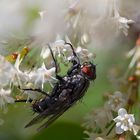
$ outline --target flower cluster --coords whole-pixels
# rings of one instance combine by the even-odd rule
[[[20,95],[16,94],[13,93],[13,88],[17,88],[17,90],[21,91],[18,93],[22,93],[22,89],[38,89],[45,90],[47,86],[51,85],[50,86],[51,89],[57,81],[55,77],[56,66],[53,59],[52,53],[57,61],[58,61],[58,67],[60,73],[61,71],[60,67],[61,63],[66,63],[66,61],[69,65],[73,58],[74,57],[72,52],[71,43],[67,43],[63,40],[58,40],[53,43],[51,43],[43,47],[40,54],[40,61],[41,59],[39,66],[35,66],[29,69],[25,69],[23,66],[25,57],[29,55],[30,55],[31,51],[28,47],[24,47],[21,51],[17,52],[15,52],[5,57],[4,56],[0,56],[0,64],[1,68],[0,73],[1,71],[0,80],[0,106],[1,108],[5,107],[7,103],[13,103],[20,100],[21,99]],[[81,61],[86,61],[92,59],[93,54],[88,51],[87,49],[83,49],[82,47],[76,47],[78,48],[74,48],[76,52],[80,59],[81,63],[83,62]],[[38,94],[33,92],[29,90],[23,90],[23,98],[28,101],[28,99],[36,99]],[[60,58],[61,61],[59,61]]]
[[[109,14],[112,19],[113,17],[113,21],[114,20],[116,25],[118,29],[122,31],[126,37],[128,34],[128,30],[130,27],[129,26],[134,23],[136,22],[130,19],[125,18],[127,17],[122,17],[119,12],[119,6],[118,8],[119,3],[118,5],[118,0],[111,0],[111,2]],[[108,2],[110,2],[109,0]]]
[[[95,37],[96,32],[96,28],[101,28],[102,24],[109,22],[111,26],[113,25],[116,29],[122,31],[126,37],[128,34],[128,30],[130,27],[130,25],[135,23],[136,22],[132,20],[125,17],[121,16],[119,7],[118,0],[108,0],[102,1],[98,3],[95,2],[94,4],[91,2],[90,2],[86,5],[84,1],[82,4],[80,0],[75,0],[69,7],[69,9],[66,18],[66,22],[67,20],[69,24],[68,28],[71,28],[71,30],[73,29],[75,39],[77,39],[77,37],[80,41],[80,43],[84,44],[88,43],[91,39],[92,35],[94,35]],[[94,15],[93,13],[89,13],[91,12],[90,9],[91,7],[88,5],[95,5],[96,9],[99,5],[102,7],[102,11],[98,12],[99,11],[94,11]],[[84,25],[86,20],[86,28]],[[93,23],[93,19],[97,19],[94,21]],[[79,29],[79,32],[77,32],[77,29]],[[84,29],[83,31],[83,27],[85,27]],[[87,8],[88,6],[89,8],[89,9]],[[79,34],[80,31],[80,36]]]
[[[73,0],[75,1],[69,1],[65,3],[66,7],[61,9],[59,9],[60,13],[64,13],[56,17],[57,14],[51,13],[50,9],[44,8],[38,12],[38,15],[40,15],[41,22],[39,27],[45,28],[47,27],[44,27],[44,24],[49,27],[53,29],[52,25],[53,25],[59,28],[57,29],[64,29],[59,33],[59,32],[59,31],[54,34],[54,39],[58,34],[61,34],[61,36],[69,36],[70,40],[74,43],[78,43],[78,45],[82,45],[86,46],[88,44],[93,42],[93,41],[97,42],[94,44],[96,45],[100,44],[101,39],[105,37],[110,37],[108,34],[108,30],[112,31],[111,32],[112,38],[115,37],[114,35],[119,32],[116,31],[123,32],[126,36],[128,35],[128,31],[131,25],[135,23],[136,22],[130,19],[126,16],[122,16],[123,12],[121,14],[120,9],[121,5],[119,5],[119,0],[106,0],[102,1],[102,0],[97,1],[95,0],[91,1],[81,0],[83,1],[77,0]],[[48,33],[48,34],[44,36],[52,37],[49,34],[51,29],[49,31],[47,28]],[[48,16],[52,15],[56,18],[52,20],[52,16],[51,18]],[[58,19],[61,24],[56,24]],[[50,22],[47,21],[50,19]],[[42,34],[44,35],[44,31]],[[58,10],[58,8],[55,9]],[[52,24],[50,23],[53,22]]]

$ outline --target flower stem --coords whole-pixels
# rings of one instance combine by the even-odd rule
[[[107,133],[106,135],[107,137],[115,126],[115,123],[113,123],[113,124]]]

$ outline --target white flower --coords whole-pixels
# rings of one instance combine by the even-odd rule
[[[52,50],[54,55],[56,56],[57,54],[58,57],[66,55],[64,54],[70,51],[71,51],[70,45],[64,43],[66,42],[63,40],[58,40],[56,41],[55,42],[50,45],[52,46],[50,46]],[[41,53],[41,57],[44,59],[49,57],[51,54],[49,49],[48,46],[44,46],[42,49]]]
[[[135,21],[128,19],[124,17],[118,16],[119,17],[115,17],[118,23],[118,28],[123,31],[123,32],[125,35],[126,37],[128,34],[128,29],[130,28],[129,25],[135,23]]]
[[[119,12],[119,1],[117,0],[107,0],[107,7],[106,7],[107,9],[104,15],[104,18],[102,19],[106,18],[110,17],[108,18],[113,19],[114,22],[115,20],[115,25],[116,23],[118,29],[122,31],[125,35],[126,37],[128,34],[128,29],[130,28],[129,25],[134,23],[136,22],[130,19],[125,18],[127,17],[122,17]]]
[[[121,107],[118,111],[118,116],[114,119],[113,119],[116,123],[116,133],[118,134],[122,134],[124,132],[130,130],[128,131],[133,131],[133,127],[135,122],[135,119],[133,114],[127,114],[127,113],[126,109],[122,108]]]
[[[14,99],[10,96],[11,90],[10,89],[6,90],[2,88],[0,90],[0,107],[3,108],[5,107],[6,103],[14,103]]]
[[[49,48],[46,48],[45,45],[42,49],[40,56],[44,59],[48,58],[50,56],[50,52]]]
[[[7,61],[6,60],[3,56],[0,55],[0,84],[1,86],[5,86],[10,83],[11,79],[12,79],[14,74],[16,73],[16,71],[13,65],[11,64]]]
[[[69,44],[65,44],[65,41],[63,40],[57,40],[52,46],[52,48],[55,54],[57,55],[58,53],[58,57],[59,57],[63,56],[68,57],[69,54],[73,52],[72,51],[71,48]]]
[[[126,102],[126,100],[124,98],[122,93],[118,91],[116,91],[113,95],[109,95],[109,99],[107,103],[107,107],[108,106],[112,109],[110,110],[117,111],[118,111],[119,108],[124,107],[124,106]]]
[[[21,86],[21,82],[26,82],[29,78],[28,74],[26,72],[22,72],[19,68],[19,67],[21,63],[22,59],[20,59],[20,55],[19,54],[17,58],[14,66],[10,63],[2,56],[0,56],[0,86],[4,87],[5,86],[10,85],[12,82],[14,85],[18,85],[20,84]]]
[[[89,42],[89,38],[88,34],[84,33],[81,38],[81,42],[83,45],[88,43]]]
[[[135,21],[125,18],[127,17],[122,17],[119,13],[119,9],[117,5],[118,5],[117,0],[114,0],[114,18],[116,21],[117,25],[120,30],[122,30],[122,31],[125,35],[126,37],[128,34],[128,29],[130,28],[129,25],[135,23]]]
[[[98,127],[102,130],[104,130],[104,129],[108,122],[109,122],[113,119],[111,111],[106,108],[101,108],[97,109],[96,110],[94,109],[90,114],[86,116],[85,121],[86,122],[82,125],[84,126],[88,129],[93,129],[94,131],[96,127]]]
[[[76,52],[80,59],[80,60],[84,62],[84,61],[88,61],[93,59],[94,57],[95,59],[95,55],[93,53],[89,52],[89,50],[84,48],[84,50],[82,47],[78,46],[76,49]]]
[[[31,72],[29,75],[31,81],[34,81],[35,85],[36,86],[41,84],[42,90],[44,86],[45,81],[46,82],[49,82],[51,84],[52,81],[56,81],[56,78],[54,77],[55,73],[55,67],[49,68],[51,69],[46,69],[44,62],[41,67]]]
[[[56,59],[60,59],[57,61],[61,60],[59,61],[63,63],[63,64],[67,64],[69,59],[69,58],[73,56],[72,50],[70,45],[64,42],[66,41],[63,40],[58,40],[54,42],[55,43],[50,44],[50,46],[54,56],[55,56]],[[51,57],[50,48],[49,50],[48,46],[44,46],[42,49],[41,53],[41,57],[44,59],[49,60],[47,61],[53,62],[51,61],[52,59],[52,55]]]
[[[19,58],[22,56],[19,54],[14,65],[15,71],[15,73],[13,75],[12,81],[14,84],[15,85],[20,85],[21,87],[22,83],[26,83],[29,79],[29,77],[28,72],[22,72],[19,67],[20,67],[21,61],[22,63],[23,58]]]
[[[50,45],[51,48],[53,52],[53,55],[57,58],[55,59],[60,58],[60,60],[63,64],[67,64],[68,62],[74,58],[74,57],[71,46],[63,40],[58,40],[56,41]],[[90,50],[84,48],[83,50],[83,48],[79,46],[79,47],[76,48],[75,51],[79,58],[80,58],[81,62],[89,61],[93,59],[96,56],[92,53],[88,51]],[[48,58],[47,59],[52,58],[50,57],[51,55],[50,51],[48,47],[48,46],[44,47],[43,46],[41,53],[41,57],[44,59]],[[66,42],[70,42],[71,41],[67,38],[68,41]]]

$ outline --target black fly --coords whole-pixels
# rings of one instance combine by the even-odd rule
[[[96,79],[96,66],[91,62],[85,62],[82,64],[80,64],[80,61],[77,55],[74,50],[73,46],[69,43],[65,43],[69,45],[70,45],[71,48],[73,53],[72,66],[68,71],[66,75],[62,77],[58,75],[57,61],[56,60],[50,47],[49,48],[53,59],[55,63],[56,71],[55,70],[56,76],[56,77],[58,80],[51,92],[51,94],[47,94],[46,92],[42,91],[39,89],[23,89],[26,90],[31,90],[40,92],[43,94],[45,94],[45,97],[41,100],[35,102],[32,106],[33,110],[39,114],[29,122],[25,127],[28,127],[40,122],[46,118],[47,118],[47,121],[42,125],[38,128],[38,132],[39,131],[45,128],[46,128],[52,123],[59,117],[67,110],[72,106],[80,99],[83,97],[89,86],[90,82]]]

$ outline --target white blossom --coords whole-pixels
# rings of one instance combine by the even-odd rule
[[[89,50],[84,48],[84,50],[82,47],[78,46],[76,49],[76,52],[80,59],[80,60],[84,62],[84,61],[88,61],[93,59],[95,56],[93,53],[89,52]]]
[[[0,84],[1,86],[5,86],[8,85],[13,77],[14,74],[15,76],[16,71],[13,65],[8,62],[4,57],[0,55]]]
[[[113,6],[114,16],[115,21],[116,19],[116,23],[118,27],[118,29],[122,30],[122,31],[125,35],[126,37],[128,34],[128,29],[130,28],[129,25],[134,23],[136,22],[130,19],[125,18],[127,17],[122,17],[119,12],[119,10],[117,0],[112,0],[114,1],[113,4],[114,8]]]
[[[42,49],[40,56],[44,59],[48,58],[50,56],[50,52],[49,47],[48,49],[45,45]]]
[[[120,91],[116,91],[116,93],[115,91],[113,95],[109,95],[109,99],[107,103],[107,107],[108,105],[110,109],[111,107],[111,110],[116,111],[118,111],[118,109],[124,107],[125,103],[126,105],[126,101],[123,96],[123,95]]]
[[[58,54],[58,57],[62,56],[69,57],[67,55],[72,52],[71,48],[69,44],[66,44],[64,40],[59,40],[55,41],[55,42],[52,46],[53,50],[55,54]]]
[[[81,38],[81,43],[83,44],[87,44],[89,41],[89,35],[85,33],[84,33]]]
[[[122,134],[124,132],[130,130],[128,131],[133,131],[133,127],[135,122],[135,119],[133,114],[128,114],[126,110],[127,109],[121,108],[118,110],[118,116],[114,119],[113,119],[116,123],[116,133],[118,134]]]
[[[134,23],[136,22],[130,19],[128,19],[124,17],[119,16],[114,18],[117,20],[118,26],[119,29],[122,30],[122,31],[125,35],[126,37],[128,34],[128,29],[130,28],[129,25]]]
[[[119,8],[119,4],[118,0],[106,0],[106,4],[105,8],[106,6],[105,10],[106,9],[103,15],[103,16],[98,19],[99,22],[103,22],[107,19],[111,21],[114,21],[115,26],[116,24],[117,29],[121,30],[124,34],[126,37],[128,34],[128,29],[130,28],[130,24],[132,24],[136,22],[130,19],[126,19],[128,18],[121,16]]]
[[[56,78],[54,77],[55,73],[55,67],[53,67],[49,69],[46,68],[44,62],[41,67],[33,71],[29,74],[30,80],[34,82],[35,86],[41,85],[42,90],[44,86],[45,81],[46,82],[49,82],[50,84],[54,81],[56,81]]]
[[[50,47],[52,51],[55,58],[56,59],[65,65],[66,65],[68,64],[70,59],[68,58],[74,57],[73,54],[71,46],[64,41],[65,40],[60,40],[60,39],[54,42],[55,43],[50,44]],[[52,58],[49,47],[48,46],[44,46],[42,49],[41,53],[41,57],[46,60],[50,62],[50,66],[51,65],[53,61],[52,62]],[[70,42],[69,40],[68,42]],[[68,38],[67,39],[68,41]]]
[[[52,50],[54,55],[56,56],[57,55],[59,57],[63,56],[69,53],[70,52],[72,52],[71,48],[69,44],[66,44],[64,40],[60,40],[60,39],[54,42],[55,43],[50,44],[50,46]],[[44,59],[49,57],[51,54],[49,49],[48,46],[44,46],[42,49],[41,53],[41,57]]]
[[[19,86],[20,85],[21,87],[22,83],[26,83],[29,79],[29,77],[28,72],[25,72],[21,71],[19,67],[20,67],[21,61],[22,63],[23,58],[20,58],[20,54],[19,54],[14,65],[15,71],[15,73],[11,76],[13,76],[12,81],[14,85],[18,85]]]
[[[0,107],[3,108],[5,107],[7,103],[14,103],[14,99],[10,96],[11,92],[11,90],[9,89],[6,90],[2,88],[0,90]]]
[[[88,129],[93,129],[93,130],[97,127],[98,127],[102,130],[104,130],[105,127],[109,121],[113,119],[111,112],[108,108],[98,108],[100,109],[96,109],[90,113],[90,114],[86,116],[85,121],[86,122],[82,125],[84,126]]]

